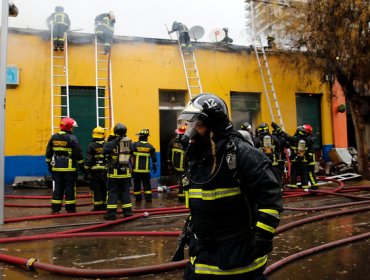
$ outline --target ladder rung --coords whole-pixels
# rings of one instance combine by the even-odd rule
[[[190,86],[190,88],[200,88],[200,86]]]
[[[107,99],[109,97],[104,97],[106,96],[102,97],[98,97],[98,99]]]
[[[105,87],[103,86],[98,86],[98,89],[105,89]]]
[[[99,59],[96,61],[101,62],[108,62],[110,60],[103,60]]]
[[[62,65],[55,65],[52,67],[57,68],[64,68],[66,66]]]
[[[53,105],[53,107],[67,107],[67,105]]]
[[[107,69],[98,69],[98,71],[107,71],[109,69],[105,68]]]
[[[98,107],[98,109],[108,109],[110,107],[106,106],[104,107]]]
[[[53,56],[53,58],[58,59],[64,58],[64,56]]]
[[[60,86],[67,86],[64,84],[54,84],[53,86],[55,87]]]
[[[65,77],[67,75],[53,75],[53,77]]]
[[[98,119],[109,119],[109,117],[98,117]]]
[[[59,94],[55,94],[52,96],[57,97],[67,97],[67,95]]]

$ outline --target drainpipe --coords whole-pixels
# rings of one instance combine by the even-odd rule
[[[7,44],[8,26],[8,22],[9,4],[8,0],[3,0],[2,3],[1,33],[1,46],[0,53],[1,51],[0,60],[0,225],[4,224],[4,185],[5,181],[4,162],[4,152],[5,142],[4,144],[5,136],[5,106],[6,84],[6,68],[7,60],[6,62],[7,54]]]

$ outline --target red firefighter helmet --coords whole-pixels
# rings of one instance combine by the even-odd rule
[[[312,135],[313,129],[311,125],[309,124],[304,124],[303,127],[305,128],[306,132],[308,135]]]
[[[73,127],[78,127],[77,123],[74,119],[67,117],[63,118],[62,117],[59,128],[64,131],[66,131],[71,132]]]
[[[182,135],[185,134],[186,128],[187,127],[183,125],[179,127],[175,130],[175,133],[180,134],[178,135]]]

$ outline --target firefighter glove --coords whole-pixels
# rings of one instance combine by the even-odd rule
[[[256,236],[256,240],[255,247],[252,254],[252,259],[254,259],[262,257],[266,255],[271,252],[273,248],[273,244],[272,240],[261,238],[263,237]]]

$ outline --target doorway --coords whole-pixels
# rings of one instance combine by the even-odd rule
[[[92,136],[92,131],[96,126],[96,91],[95,87],[89,87],[69,86],[69,107],[70,117],[74,119],[78,123],[78,127],[74,129],[73,133],[76,135],[83,151],[83,154],[85,158],[85,155],[88,144],[91,142]],[[61,89],[65,91],[65,88]],[[104,90],[101,91],[104,92]]]
[[[321,100],[322,96],[318,94],[314,94],[296,93],[297,119],[297,125],[310,124],[313,129],[313,135],[315,138],[314,149],[317,150],[322,148],[321,117]]]
[[[169,175],[169,171],[167,165],[167,155],[168,149],[170,142],[176,135],[175,131],[177,127],[177,119],[182,111],[185,107],[185,97],[186,91],[182,91],[160,90],[159,93],[160,103],[159,101],[160,107],[160,149],[161,169],[161,177]]]

